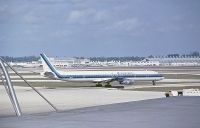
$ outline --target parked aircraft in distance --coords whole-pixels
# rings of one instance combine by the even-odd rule
[[[165,78],[160,74],[158,72],[152,71],[73,71],[67,72],[69,71],[62,72],[64,71],[58,71],[51,63],[48,58],[45,54],[40,54],[42,61],[43,68],[44,72],[44,75],[61,80],[75,82],[91,82],[96,83],[96,86],[102,86],[102,83],[105,83],[105,86],[108,87],[112,85],[110,83],[114,81],[118,81],[120,84],[129,85],[134,83],[134,81],[152,81],[153,85],[155,85],[155,82],[161,80]]]

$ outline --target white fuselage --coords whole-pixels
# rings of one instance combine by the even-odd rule
[[[138,81],[136,80],[147,81],[157,81],[163,79],[163,77],[159,74],[157,72],[151,71],[69,71],[67,72],[59,71],[59,73],[65,80],[70,81],[76,81],[80,82],[81,81],[85,82],[94,81],[98,82],[99,81],[103,81],[114,78],[125,78],[131,80]]]

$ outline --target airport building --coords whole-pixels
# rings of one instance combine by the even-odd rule
[[[184,57],[186,58],[181,57],[177,58],[161,57],[156,57],[152,58],[147,58],[141,61],[101,61],[92,61],[89,59],[81,58],[50,58],[50,60],[55,67],[125,67],[144,66],[200,66],[200,58],[198,57]],[[42,63],[40,59],[39,61],[27,62],[11,62],[10,64],[13,66],[30,67],[37,67],[42,66]]]
[[[55,58],[51,58],[51,60],[56,67],[82,67],[86,66],[93,67],[124,67],[141,66],[200,66],[200,58],[198,57],[192,57],[182,58],[184,57],[176,58],[158,57],[156,58],[147,58],[141,61],[127,61],[123,62],[119,61],[91,61],[88,59],[83,59],[69,58],[61,59]]]
[[[54,65],[56,67],[74,67],[89,66],[87,65],[91,62],[90,61],[89,59],[84,59],[70,58],[50,58],[50,60]]]
[[[90,61],[89,66],[97,66],[112,67],[124,67],[139,66],[159,66],[159,62],[157,61],[151,61],[144,59],[146,60],[138,61],[126,61],[122,62],[118,61],[102,61],[104,62],[96,61]]]
[[[148,60],[153,61],[158,61],[160,64],[160,66],[200,66],[200,58],[198,57],[173,57],[175,58],[169,57],[171,58],[167,57],[156,57],[154,58],[147,58]]]
[[[158,61],[145,59],[141,61],[136,61],[126,62],[127,64],[127,66],[159,66],[160,64],[160,62]]]
[[[34,67],[38,67],[42,66],[42,63],[39,61],[33,61],[31,62],[10,62],[8,63],[12,66],[19,67],[29,68]]]

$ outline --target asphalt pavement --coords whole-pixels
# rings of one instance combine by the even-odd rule
[[[44,128],[95,128],[155,128],[200,128],[200,97],[171,97],[169,98],[164,98],[148,100],[123,103],[121,103],[110,105],[106,105],[95,107],[91,107],[79,109],[72,110],[58,113],[55,112],[27,115],[17,118],[12,116],[6,117],[0,117],[0,128],[37,128],[35,127]]]

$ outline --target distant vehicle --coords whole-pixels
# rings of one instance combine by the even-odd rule
[[[200,90],[198,89],[191,89],[193,88],[189,89],[177,90],[172,90],[168,92],[165,93],[166,98],[167,97],[174,96],[200,96]]]
[[[160,74],[158,72],[152,71],[68,71],[62,72],[64,71],[58,71],[50,62],[48,58],[45,54],[40,54],[42,62],[44,72],[43,73],[44,75],[49,77],[54,78],[61,80],[75,82],[91,82],[96,83],[96,86],[102,86],[102,83],[105,83],[105,87],[108,87],[112,85],[110,83],[114,81],[118,81],[120,84],[129,85],[134,83],[134,81],[152,81],[153,85],[155,85],[155,82],[161,80],[165,78]]]

